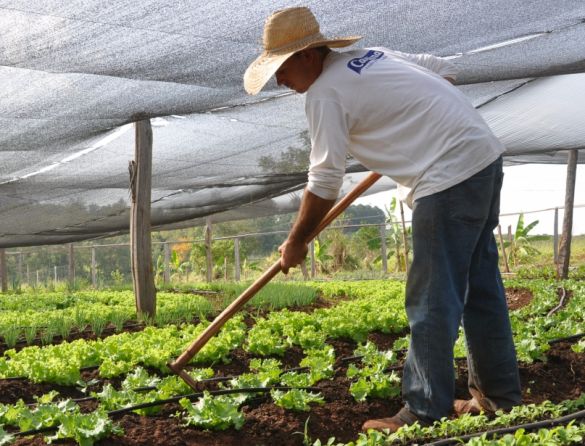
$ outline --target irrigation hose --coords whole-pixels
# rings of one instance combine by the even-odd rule
[[[113,417],[137,410],[171,403],[175,403],[184,398],[191,400],[195,400],[204,396],[204,392],[176,396],[168,399],[154,401],[107,412],[108,417]],[[206,392],[214,396],[245,393],[267,393],[273,390],[280,390],[284,391],[293,390],[305,390],[318,392],[323,390],[317,387],[299,387],[277,386],[271,387],[244,388],[236,389],[226,389]],[[57,430],[59,425],[32,430],[13,433],[11,434],[15,436],[29,436]]]
[[[564,302],[567,295],[566,289],[564,287],[560,287],[560,289],[562,292],[562,296],[561,296],[559,304],[548,312],[547,315],[547,317],[549,317],[553,314],[559,310],[564,306]]]
[[[514,432],[520,429],[530,431],[542,428],[552,427],[558,425],[562,425],[571,421],[585,418],[585,410],[579,411],[559,418],[530,423],[509,427],[480,432],[457,437],[448,438],[429,443],[424,443],[425,446],[444,446],[454,444],[460,444],[465,441],[487,434],[488,437],[498,435],[503,435]]]

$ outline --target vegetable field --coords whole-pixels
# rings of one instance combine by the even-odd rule
[[[85,445],[370,445],[401,444],[540,445],[583,444],[585,440],[585,283],[574,281],[515,280],[505,283],[520,366],[524,404],[506,413],[446,419],[430,427],[410,426],[392,434],[359,432],[364,420],[393,415],[402,405],[400,396],[401,368],[408,345],[408,324],[403,307],[404,283],[388,281],[285,283],[271,284],[196,355],[187,368],[201,386],[196,393],[168,370],[166,363],[179,355],[243,287],[230,284],[213,289],[203,286],[158,294],[158,314],[154,320],[135,320],[133,293],[122,291],[84,291],[65,293],[29,292],[0,296],[0,445],[80,444]],[[468,398],[465,344],[462,338],[456,343],[456,398]]]

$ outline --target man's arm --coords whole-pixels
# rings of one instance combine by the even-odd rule
[[[322,198],[305,189],[301,202],[298,215],[286,241],[278,248],[281,255],[281,266],[283,273],[287,274],[290,268],[298,265],[304,261],[308,251],[307,240],[310,235],[323,219],[329,210],[333,207],[335,200],[331,200]]]

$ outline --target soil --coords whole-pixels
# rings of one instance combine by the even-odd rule
[[[177,404],[167,404],[157,416],[145,417],[129,413],[114,419],[125,431],[124,436],[107,438],[95,444],[103,446],[157,445],[174,446],[300,446],[304,444],[305,425],[312,444],[318,437],[323,442],[334,436],[339,443],[355,440],[364,421],[368,419],[391,416],[401,408],[401,398],[384,399],[374,398],[366,402],[357,403],[349,393],[350,383],[346,377],[346,372],[349,361],[342,359],[352,356],[356,345],[352,340],[329,340],[335,350],[337,359],[334,378],[317,384],[326,402],[323,406],[313,406],[310,412],[297,413],[277,407],[267,397],[261,396],[254,399],[242,408],[246,421],[240,432],[233,429],[222,432],[211,432],[189,427],[182,427],[178,418],[172,416],[180,410]],[[520,365],[524,404],[539,403],[548,400],[556,403],[566,399],[575,399],[585,391],[585,355],[574,353],[569,342],[559,342],[553,344],[547,354],[547,361]],[[87,395],[75,388],[45,384],[35,384],[25,380],[0,380],[0,403],[15,403],[20,397],[26,402],[34,402],[34,396],[56,390],[65,397],[82,398]],[[232,363],[213,366],[218,376],[232,376],[247,372],[251,355],[240,348],[232,353]],[[467,388],[467,367],[465,361],[456,361],[456,398],[470,398]],[[371,333],[368,339],[377,344],[380,349],[388,349],[401,334]],[[526,305],[533,296],[525,290],[507,290],[509,305]],[[281,359],[284,368],[297,367],[303,356],[301,349],[292,348]],[[45,445],[43,436],[38,436],[16,440],[15,445]],[[97,377],[97,370],[84,371],[84,378]],[[95,409],[95,402],[85,402],[80,405],[87,410]],[[106,381],[119,386],[119,380],[103,381],[93,389],[98,390]],[[55,444],[74,445],[72,441],[60,441]],[[206,388],[213,389],[218,384],[209,384]]]

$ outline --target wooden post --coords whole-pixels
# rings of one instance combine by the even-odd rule
[[[385,223],[380,226],[381,247],[381,251],[382,263],[383,273],[386,274],[388,273],[387,256],[386,235],[386,227]]]
[[[228,270],[227,272],[228,265],[227,258],[228,257],[224,256],[224,280],[227,281],[228,279]]]
[[[0,248],[0,274],[1,290],[2,292],[6,292],[8,288],[7,273],[6,253],[4,248]]]
[[[212,225],[211,220],[208,216],[206,220],[205,235],[205,240],[206,262],[207,267],[206,270],[206,278],[207,282],[211,282],[213,277],[213,270],[212,247]]]
[[[97,271],[96,252],[96,248],[92,246],[91,249],[91,274],[92,286],[93,288],[97,288]]]
[[[408,257],[409,249],[408,244],[408,240],[405,222],[404,211],[403,205],[402,201],[399,201],[400,211],[401,214],[402,232],[404,251],[405,272],[408,276],[408,263],[409,265]]]
[[[504,262],[505,272],[508,273],[510,272],[509,267],[507,256],[506,252],[502,235],[501,226],[502,225],[498,225],[498,232],[500,245]]]
[[[314,240],[312,240],[309,245],[309,250],[311,265],[311,278],[314,278],[316,275],[316,270],[315,253],[315,249]]]
[[[164,267],[163,282],[166,284],[170,283],[170,265],[171,251],[170,246],[168,242],[167,242],[163,244],[164,256]]]
[[[553,244],[554,264],[558,266],[558,245],[559,241],[558,226],[558,208],[555,208],[554,218],[553,239]]]
[[[69,252],[68,257],[69,266],[68,264],[68,279],[69,285],[72,289],[73,288],[75,283],[75,273],[74,252],[74,248],[72,243],[69,243],[68,248]]]
[[[130,162],[130,186],[132,199],[130,229],[132,269],[133,280],[137,311],[138,315],[144,315],[150,318],[154,318],[156,313],[156,294],[153,271],[151,245],[151,225],[150,221],[151,205],[152,144],[152,128],[149,120],[135,121],[135,160]]]
[[[240,281],[241,268],[240,263],[240,252],[239,248],[240,242],[239,236],[234,239],[234,250],[235,272],[235,281],[238,282]]]
[[[567,166],[567,173],[563,225],[562,234],[559,245],[557,272],[557,279],[567,279],[570,261],[572,234],[573,212],[576,177],[578,150],[569,150]]]

